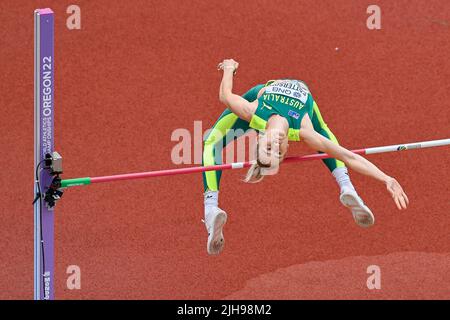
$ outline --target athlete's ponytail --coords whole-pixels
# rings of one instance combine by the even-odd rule
[[[261,181],[264,177],[264,176],[261,171],[262,171],[260,165],[256,162],[252,164],[248,171],[244,180],[244,182],[249,183],[257,183]]]
[[[266,132],[260,132],[256,143],[255,154],[256,161],[252,164],[248,171],[244,180],[244,182],[249,183],[257,183],[263,180],[264,176],[269,175],[275,175],[278,171],[279,165],[281,161],[282,161],[287,150],[287,143],[285,149],[282,156],[280,152],[280,139],[287,139],[281,131],[277,130],[273,130],[268,136]],[[269,149],[266,147],[267,139],[261,143],[262,138],[269,139],[271,146],[271,151],[269,155],[267,155]],[[262,158],[269,158],[269,163],[265,163],[260,161],[262,154],[266,155]],[[266,162],[267,159],[263,160]]]
[[[265,132],[260,132],[258,136],[258,139],[256,143],[255,154],[255,158],[256,160],[251,166],[247,172],[244,182],[249,183],[258,183],[262,181],[264,177],[264,170],[268,167],[259,162],[259,158],[260,146],[259,137],[265,136]]]

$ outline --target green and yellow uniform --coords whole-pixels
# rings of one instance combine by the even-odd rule
[[[307,87],[302,81],[286,79],[280,82],[269,81],[265,85],[261,84],[254,87],[244,94],[243,98],[250,102],[258,99],[258,107],[250,122],[241,119],[228,109],[225,110],[216,122],[204,142],[203,159],[203,165],[208,166],[218,164],[222,164],[222,150],[227,144],[248,132],[248,130],[253,130],[264,131],[268,120],[272,115],[277,114],[285,117],[289,124],[288,137],[290,141],[300,141],[299,133],[301,121],[306,114],[310,117],[315,131],[338,145],[338,141],[324,121],[321,115],[317,105]],[[222,171],[211,171],[203,173],[204,190],[218,191],[221,177]],[[323,161],[331,172],[338,167],[345,167],[344,163],[335,159],[324,159]],[[259,91],[266,86],[266,91],[258,98]]]
[[[289,125],[288,138],[291,141],[300,141],[299,133],[301,122],[306,113],[311,119],[313,115],[313,98],[307,87],[303,82],[295,80],[284,80],[279,82],[275,82],[271,81],[266,84],[265,90],[258,99],[258,106],[248,126],[259,131],[264,131],[266,127],[268,119],[273,115],[279,115],[283,117],[287,120]]]

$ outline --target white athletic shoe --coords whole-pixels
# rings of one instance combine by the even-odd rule
[[[213,255],[217,255],[223,251],[224,246],[225,242],[223,234],[223,228],[227,220],[227,216],[226,212],[221,209],[217,207],[212,207],[206,214],[204,222],[208,233],[207,250],[208,254]]]
[[[342,204],[350,209],[352,213],[354,219],[357,224],[362,227],[367,228],[373,225],[375,221],[374,215],[372,213],[370,209],[366,206],[362,200],[358,195],[355,190],[344,190],[340,195],[340,200]]]

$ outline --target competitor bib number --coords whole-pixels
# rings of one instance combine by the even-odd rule
[[[282,95],[296,99],[300,100],[304,105],[308,98],[309,91],[307,87],[301,82],[293,80],[287,80],[281,82],[270,85],[266,88],[265,93],[269,93]]]

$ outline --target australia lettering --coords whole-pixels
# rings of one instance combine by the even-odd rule
[[[268,93],[264,94],[263,95],[263,100],[268,102],[272,101],[273,102],[279,102],[294,108],[300,109],[304,107],[304,104],[298,100],[290,97],[286,97],[278,94]]]

